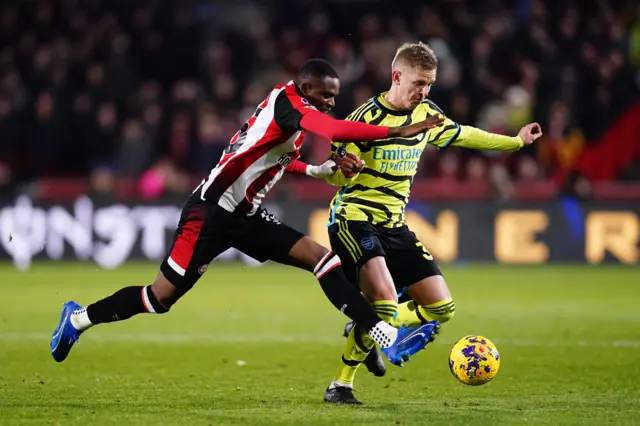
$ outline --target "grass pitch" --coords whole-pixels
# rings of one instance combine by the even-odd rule
[[[236,424],[334,425],[568,424],[638,424],[640,411],[640,272],[637,268],[570,266],[514,267],[481,265],[443,268],[457,305],[456,317],[444,327],[439,339],[402,368],[389,365],[386,377],[376,379],[362,367],[356,379],[357,396],[367,405],[360,407],[335,407],[322,403],[323,392],[333,375],[344,344],[341,334],[345,319],[327,302],[311,274],[273,265],[250,270],[238,265],[214,264],[191,292],[166,315],[141,315],[125,322],[98,326],[86,333],[65,362],[58,364],[50,357],[48,344],[63,302],[72,298],[84,305],[127,285],[151,283],[158,267],[154,264],[134,264],[109,272],[87,263],[36,263],[28,273],[19,273],[6,263],[0,267],[0,424],[122,424],[213,425]],[[447,353],[458,336],[479,333],[495,341],[501,353],[502,368],[495,380],[483,387],[465,387],[449,375]]]

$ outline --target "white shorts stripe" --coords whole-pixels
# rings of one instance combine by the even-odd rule
[[[171,268],[181,276],[184,276],[185,274],[185,269],[180,266],[170,257],[168,259],[168,263]]]
[[[156,312],[151,303],[148,296],[147,291],[148,286],[144,286],[142,290],[143,304],[145,305],[145,309],[150,313],[156,313]]]

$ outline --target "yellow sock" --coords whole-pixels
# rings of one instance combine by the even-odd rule
[[[450,320],[455,315],[455,304],[452,298],[447,299],[431,304],[423,306],[419,306],[413,300],[399,305],[396,314],[390,322],[392,326],[399,328],[403,325],[410,327],[415,327],[433,320],[444,323]]]
[[[340,362],[335,381],[339,382],[339,384],[352,386],[357,369],[364,360],[369,352],[375,345],[374,340],[361,330],[357,324],[349,333],[344,353]],[[374,301],[371,304],[382,320],[389,321],[394,315],[398,307],[397,302],[390,300]]]

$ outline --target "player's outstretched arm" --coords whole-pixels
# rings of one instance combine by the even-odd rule
[[[487,150],[495,150],[509,152],[517,151],[526,145],[532,144],[534,141],[542,136],[542,132],[540,126],[536,123],[532,123],[523,127],[517,136],[513,137],[492,133],[470,126],[461,126],[460,138],[453,145],[472,149]]]
[[[442,149],[453,146],[479,150],[494,150],[508,152],[513,152],[522,148],[523,146],[531,144],[536,140],[542,136],[542,131],[538,123],[532,123],[525,126],[521,129],[518,135],[514,137],[492,133],[470,126],[462,126],[448,119],[442,129],[430,132],[429,137],[429,143],[434,145]]]
[[[398,127],[394,127],[378,126],[365,123],[341,120],[340,121],[318,111],[309,111],[301,118],[300,123],[301,128],[333,141],[344,142],[356,142],[376,140],[397,137],[412,137],[439,126],[444,122],[444,118],[437,116],[428,117],[421,122],[406,126]]]

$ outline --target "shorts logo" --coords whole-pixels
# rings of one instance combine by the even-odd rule
[[[280,220],[276,218],[273,214],[268,213],[266,210],[262,209],[260,212],[261,218],[265,220],[267,222],[272,222],[277,225],[281,224]]]
[[[366,250],[371,250],[374,248],[375,242],[373,237],[366,237],[362,239],[361,242],[362,247]]]
[[[203,274],[207,271],[208,267],[208,264],[204,264],[198,269],[198,273],[202,275]]]

